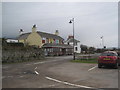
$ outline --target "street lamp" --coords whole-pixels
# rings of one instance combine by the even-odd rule
[[[104,45],[103,36],[101,37],[102,43],[103,49],[104,47]]]
[[[73,60],[75,60],[75,55],[74,48],[75,44],[74,39],[74,18],[72,18],[69,22],[70,24],[73,23]]]
[[[103,36],[101,37],[102,43],[103,48],[106,48],[106,46],[104,46],[104,41]]]

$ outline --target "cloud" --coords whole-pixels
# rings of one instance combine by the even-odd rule
[[[75,37],[80,40],[82,44],[86,44],[90,46],[96,46],[100,47],[100,37],[103,36],[104,36],[106,45],[110,47],[115,46],[117,46],[117,40],[116,40],[118,36],[118,27],[117,23],[118,17],[118,6],[116,1],[116,3],[110,2],[107,3],[103,2],[86,2],[88,3],[82,2],[67,3],[63,2],[59,3],[55,2],[38,2],[40,3],[35,2],[25,3],[26,2],[20,3],[21,2],[17,3],[3,3],[3,36],[7,36],[9,37],[14,36],[18,36],[19,34],[18,32],[20,28],[22,28],[26,31],[24,32],[30,32],[33,24],[37,24],[38,28],[38,30],[45,32],[54,33],[56,29],[58,29],[60,33],[61,36],[65,39],[66,39],[68,35],[72,34],[72,24],[70,24],[68,23],[70,19],[74,17],[75,19]]]

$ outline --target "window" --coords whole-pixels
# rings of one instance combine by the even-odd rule
[[[50,43],[53,43],[53,39],[51,37],[50,39]]]
[[[48,47],[47,51],[50,52],[50,49]]]
[[[56,44],[59,44],[59,40],[56,40]]]
[[[42,39],[42,43],[45,43],[46,42],[46,38],[43,37]]]
[[[53,52],[53,48],[51,48],[51,52]]]
[[[42,43],[45,43],[45,40],[42,40]]]
[[[77,45],[77,42],[74,44]]]
[[[46,37],[46,42],[49,43],[49,39],[47,38]]]
[[[46,49],[43,50],[46,51]]]
[[[53,43],[55,43],[55,39],[53,39]]]
[[[79,48],[75,47],[75,51],[79,50],[77,49]]]
[[[65,50],[68,51],[68,49]]]
[[[62,51],[61,47],[60,49],[60,53]]]

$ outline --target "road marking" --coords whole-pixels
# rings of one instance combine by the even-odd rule
[[[13,76],[6,76],[9,78],[13,78]]]
[[[45,77],[46,79],[60,83],[72,86],[84,88],[94,88],[92,87],[84,86],[82,85],[74,84],[67,82],[62,81],[49,77]]]
[[[37,68],[38,67],[34,68],[37,69]]]
[[[24,76],[19,76],[21,78]]]
[[[47,61],[34,63],[35,64],[41,64],[50,62],[59,61],[57,60],[53,60],[51,61]]]
[[[90,71],[96,68],[98,66],[95,66],[91,68],[87,71]]]
[[[41,64],[46,62],[36,62],[38,63],[33,63],[36,64]]]
[[[59,61],[63,61],[61,60],[51,60],[53,61],[49,61],[39,62],[33,63],[34,65],[39,64],[47,63],[52,62]],[[28,65],[33,65],[31,64],[25,64]]]
[[[31,64],[25,64],[28,65],[33,65]]]
[[[40,74],[36,71],[34,72],[38,75]]]
[[[54,87],[56,85],[52,84],[54,85],[48,85],[48,87]]]

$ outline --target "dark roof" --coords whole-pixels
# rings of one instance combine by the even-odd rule
[[[41,47],[46,48],[53,47],[53,48],[57,47],[58,48],[74,48],[72,46],[64,44],[55,44],[51,43],[47,43],[45,44]]]
[[[54,34],[47,33],[38,31],[37,32],[41,37],[52,38],[63,40],[65,40],[63,38]]]
[[[6,38],[7,40],[10,39],[15,40],[19,40],[16,38]]]
[[[52,38],[61,40],[65,40],[63,38],[54,34],[47,33],[38,31],[36,32],[42,37],[48,38]],[[24,39],[26,39],[31,32],[27,33],[25,33],[20,35],[18,38],[19,40]]]
[[[18,40],[26,39],[30,33],[23,33],[25,34],[21,34],[18,38]]]
[[[73,38],[71,38],[66,41],[64,42],[70,42],[68,43],[73,42]],[[75,39],[74,38],[74,42],[81,42],[79,41]]]

